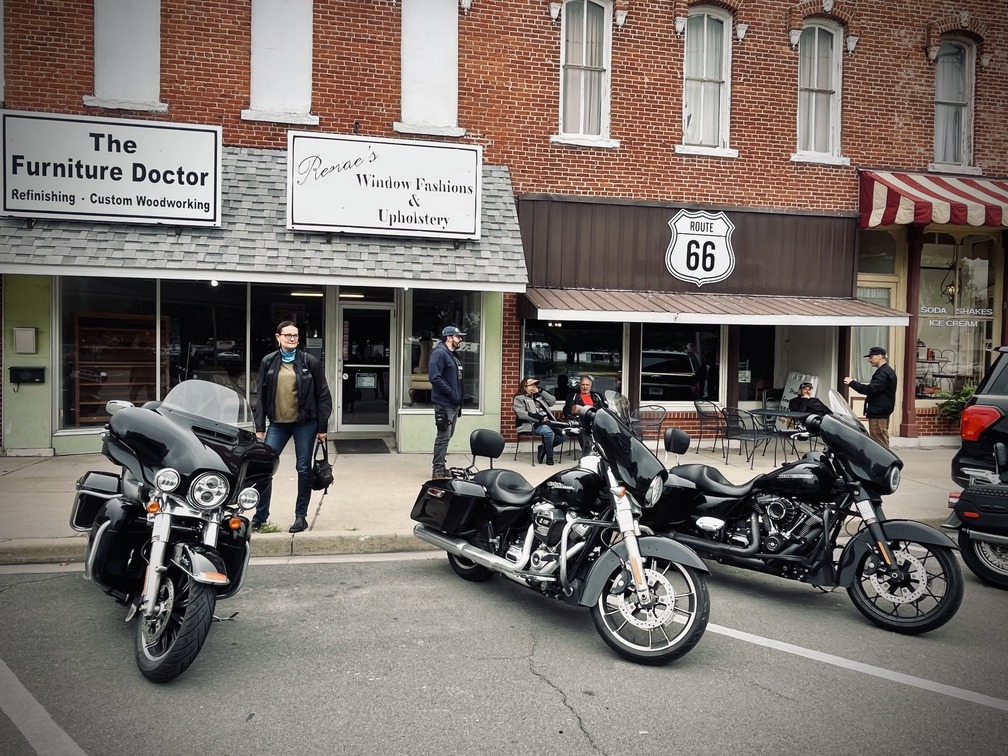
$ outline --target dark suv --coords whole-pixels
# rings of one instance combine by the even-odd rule
[[[1008,346],[1000,346],[997,351],[1001,353],[991,366],[963,411],[961,423],[961,447],[953,458],[951,465],[952,477],[956,484],[965,487],[969,482],[969,476],[962,473],[964,469],[972,468],[994,471],[993,449],[996,442],[1008,442]]]

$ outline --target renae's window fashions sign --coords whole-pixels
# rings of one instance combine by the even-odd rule
[[[202,226],[221,226],[221,127],[8,111],[0,111],[3,129],[3,215],[23,217]]]
[[[477,145],[452,145],[425,142],[288,132],[287,228],[298,230],[312,230],[353,234],[468,239],[479,239],[483,149]]]

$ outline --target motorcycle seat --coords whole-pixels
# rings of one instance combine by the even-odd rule
[[[704,464],[688,464],[674,467],[669,471],[695,484],[698,491],[727,497],[740,498],[751,493],[755,479],[744,484],[736,485],[727,480],[718,469]]]
[[[478,472],[474,475],[473,480],[485,488],[490,498],[498,503],[513,506],[523,506],[530,503],[534,494],[534,487],[519,473],[504,469],[492,469]]]

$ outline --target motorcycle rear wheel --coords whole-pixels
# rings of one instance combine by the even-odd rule
[[[595,627],[607,645],[624,658],[639,663],[660,664],[685,656],[698,642],[706,629],[710,612],[710,603],[705,575],[691,568],[657,556],[644,559],[645,574],[655,600],[654,607],[641,607],[628,570],[622,564],[607,578],[601,596],[591,610]]]
[[[878,574],[866,575],[866,563],[875,556],[867,551],[859,564],[854,582],[847,590],[854,605],[865,617],[882,628],[904,634],[920,634],[940,627],[952,618],[960,606],[964,592],[964,579],[953,549],[910,541],[893,540],[889,543],[902,575],[895,579]]]
[[[212,622],[216,599],[215,587],[196,582],[176,567],[171,567],[161,581],[155,613],[149,616],[138,615],[135,639],[135,661],[141,673],[153,682],[167,682],[181,675],[194,661],[207,637]]]
[[[1008,589],[1008,547],[986,542],[976,541],[967,534],[960,530],[958,534],[958,542],[964,562],[977,577],[986,584],[1002,589]]]
[[[486,580],[493,576],[493,571],[469,559],[448,553],[448,560],[454,572],[463,579],[475,582],[481,582]]]

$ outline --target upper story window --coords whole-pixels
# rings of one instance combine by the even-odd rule
[[[241,113],[242,119],[247,120],[316,125],[319,121],[318,117],[311,114],[312,86],[313,18],[313,0],[251,0],[250,102],[250,107]]]
[[[798,127],[798,148],[793,160],[849,164],[849,160],[841,156],[840,148],[841,122],[841,84],[843,35],[840,27],[832,22],[813,21],[807,22],[801,34],[799,45]]]
[[[612,2],[608,0],[566,0],[563,7],[561,60],[560,113],[560,134],[554,141],[617,147],[619,143],[609,140],[610,74],[612,30]]]
[[[951,39],[942,41],[936,63],[935,106],[934,125],[935,139],[934,164],[931,169],[945,167],[957,168],[972,165],[972,137],[975,45],[964,40]]]
[[[732,43],[731,39],[732,17],[722,10],[706,7],[690,8],[685,36],[684,82],[683,93],[683,145],[694,149],[677,149],[678,152],[697,152],[709,154],[738,154],[729,148],[731,60]]]
[[[168,106],[160,101],[160,57],[161,53],[160,0],[94,0],[94,95],[83,96],[83,103],[87,106],[104,108],[154,112],[167,112]]]
[[[467,132],[458,126],[458,70],[459,6],[457,0],[402,0],[400,53],[401,59],[401,120],[393,124],[394,130],[401,133],[425,134],[447,136],[462,136]]]

